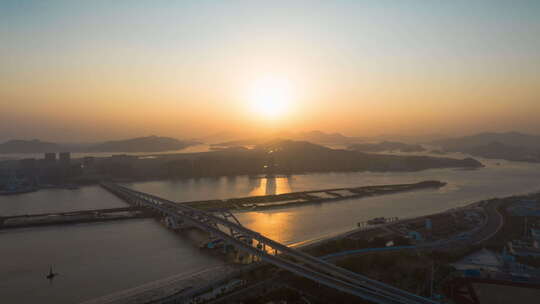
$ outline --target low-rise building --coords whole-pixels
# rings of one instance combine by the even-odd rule
[[[465,257],[457,262],[452,264],[456,269],[461,271],[472,270],[492,271],[493,272],[502,271],[504,264],[504,262],[501,256],[494,252],[484,248],[484,249],[475,252]]]
[[[539,241],[535,240],[514,240],[510,242],[508,242],[508,248],[510,253],[517,256],[525,256],[540,257],[540,254]]]
[[[58,154],[59,156],[59,161],[63,164],[69,164],[71,160],[71,153],[69,152],[62,152]]]
[[[44,154],[44,159],[45,163],[55,163],[57,159],[56,157],[56,153],[52,152],[48,152]]]

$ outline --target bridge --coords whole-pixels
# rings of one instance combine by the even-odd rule
[[[143,192],[138,191],[112,183],[100,183],[103,187],[132,206],[147,208],[163,216],[171,226],[180,226],[189,225],[208,232],[212,238],[222,240],[226,246],[231,246],[238,250],[258,257],[262,260],[283,269],[326,286],[371,302],[383,304],[429,304],[439,303],[431,299],[425,298],[339,267],[333,264],[282,244],[266,237],[241,225],[235,217],[228,211],[219,212],[215,214],[197,209]]]

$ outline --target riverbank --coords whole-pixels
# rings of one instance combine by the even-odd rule
[[[4,299],[8,302],[27,304],[38,302],[43,298],[49,298],[60,304],[76,303],[178,274],[187,273],[220,263],[216,257],[198,251],[196,244],[184,238],[190,231],[180,235],[165,229],[156,221],[148,219],[65,226],[52,226],[35,229],[13,229],[2,231],[2,251],[15,257],[0,277],[6,289]],[[411,218],[440,212],[481,200],[540,190],[540,166],[502,161],[500,166],[489,160],[483,161],[489,166],[480,170],[468,171],[449,169],[438,169],[419,172],[385,173],[379,172],[325,173],[297,175],[276,178],[276,193],[294,192],[318,189],[376,185],[413,183],[425,180],[441,180],[449,183],[443,188],[345,200],[334,203],[311,204],[249,212],[234,213],[243,225],[281,243],[288,244],[334,236],[356,229],[356,223],[379,217]],[[62,212],[86,209],[125,207],[123,202],[97,186],[87,186],[78,190],[48,189],[18,196],[0,197],[0,214],[7,215]],[[175,201],[192,201],[242,197],[266,193],[268,181],[264,179],[251,179],[247,176],[235,177],[185,179],[129,184],[133,189],[154,194]],[[61,274],[53,285],[43,284],[43,273],[47,272],[51,262]],[[140,265],[153,265],[150,271]],[[30,295],[27,291],[29,285],[34,290]],[[89,287],[88,280],[95,282]],[[125,248],[130,248],[128,255]]]
[[[18,215],[8,216],[0,216],[0,229],[11,229],[31,227],[58,225],[113,221],[133,219],[149,218],[155,216],[136,207],[128,207],[126,208],[117,208],[103,209],[85,210],[69,212]]]
[[[458,213],[464,214],[465,211],[479,212],[479,209],[486,209],[486,216],[490,216],[487,209],[492,208],[496,202],[508,200],[514,201],[531,196],[524,195],[497,199],[478,201],[458,208],[454,208],[439,213],[404,219],[386,224],[372,227],[368,229],[364,228],[354,229],[340,234],[324,237],[320,239],[301,242],[290,246],[317,256],[321,256],[328,251],[344,253],[336,258],[331,258],[333,262],[352,256],[367,254],[377,254],[381,252],[386,254],[390,251],[398,251],[415,249],[430,251],[448,247],[449,242],[440,242],[440,240],[432,240],[429,244],[423,243],[410,244],[410,240],[395,235],[391,238],[396,242],[393,247],[385,247],[386,239],[381,240],[373,236],[363,239],[358,234],[368,236],[370,230],[392,229],[392,227],[418,222],[422,222],[430,218],[445,216],[451,217]],[[84,303],[114,304],[127,303],[146,303],[163,299],[174,299],[178,297],[184,297],[188,294],[194,294],[198,291],[210,290],[235,278],[251,277],[249,273],[267,264],[260,263],[242,267],[228,265],[198,272],[194,276],[186,275],[180,275],[153,282],[128,290],[119,292]],[[463,238],[450,238],[445,241],[454,241],[451,245],[460,252],[454,250],[448,256],[453,259],[468,253],[470,249],[464,248],[478,239],[487,241],[484,235],[492,235],[498,231],[490,232],[489,218],[478,222],[478,227],[472,229],[479,237],[472,237],[465,243]],[[410,254],[390,253],[394,258],[411,258]],[[363,250],[357,249],[366,247],[382,249],[377,251]],[[416,258],[415,263],[420,263],[421,258]],[[219,276],[214,275],[219,272]]]

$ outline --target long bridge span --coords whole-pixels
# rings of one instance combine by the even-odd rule
[[[146,193],[138,191],[112,183],[103,182],[101,186],[133,206],[148,208],[155,212],[159,213],[169,221],[177,225],[191,225],[209,233],[215,239],[220,239],[227,245],[232,246],[236,249],[256,256],[264,261],[308,279],[332,288],[375,303],[386,304],[429,304],[439,303],[431,299],[425,298],[339,267],[331,263],[294,249],[263,236],[259,233],[242,226],[230,212],[222,212],[218,214],[214,214],[194,208]]]

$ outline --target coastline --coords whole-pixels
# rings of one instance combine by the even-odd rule
[[[324,244],[331,241],[343,239],[356,233],[369,230],[382,228],[388,225],[394,225],[409,221],[412,221],[432,216],[444,214],[460,210],[483,208],[485,203],[491,200],[507,200],[509,199],[523,197],[540,194],[540,188],[539,190],[525,193],[514,194],[509,196],[492,198],[465,204],[465,205],[448,209],[440,212],[405,218],[400,218],[399,220],[388,223],[387,224],[377,225],[367,228],[356,228],[351,230],[334,233],[319,237],[293,243],[287,246],[301,250],[308,250]],[[487,238],[480,240],[483,242],[494,236],[497,233],[493,233]]]

